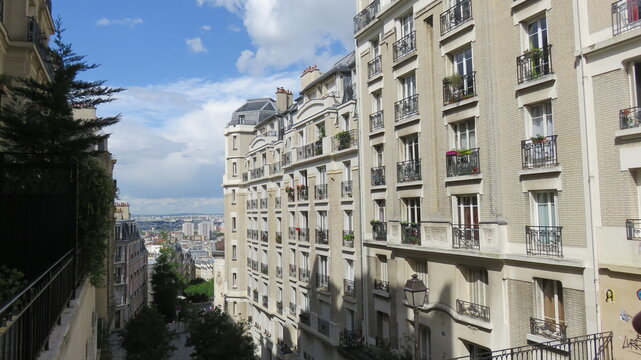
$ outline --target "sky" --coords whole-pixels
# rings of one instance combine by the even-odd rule
[[[86,0],[53,0],[53,15],[61,18],[65,40],[90,63],[101,64],[98,68],[84,73],[82,77],[88,80],[106,80],[109,86],[127,88],[115,101],[98,107],[98,116],[121,114],[122,121],[106,130],[111,134],[109,146],[116,163],[114,173],[119,189],[120,201],[128,201],[134,214],[223,213],[224,129],[233,111],[242,105],[245,99],[268,96],[274,98],[277,86],[299,93],[300,74],[307,66],[317,64],[323,72],[354,47],[352,19],[356,9],[353,0],[115,0],[106,1]]]

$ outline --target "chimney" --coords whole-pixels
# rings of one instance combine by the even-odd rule
[[[292,92],[281,87],[276,89],[276,100],[277,110],[281,113],[285,112],[293,103],[293,94]]]
[[[321,74],[319,69],[318,69],[317,65],[313,65],[306,68],[301,76],[301,89],[303,89],[313,81],[320,77]]]

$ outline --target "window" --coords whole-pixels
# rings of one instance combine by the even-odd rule
[[[326,178],[326,168],[323,166],[317,168],[317,179],[316,183],[319,185],[325,184],[327,183]]]
[[[238,124],[241,125],[245,123],[245,115],[238,115]]]
[[[406,99],[411,97],[416,94],[416,77],[414,73],[411,73],[413,74],[407,76],[400,79],[401,91],[401,99]]]
[[[471,46],[467,48],[453,54],[452,57],[453,69],[453,73],[463,76],[473,73],[472,51]]]
[[[372,55],[372,58],[375,58],[380,55],[380,44],[377,38],[376,40],[372,40],[370,43]]]
[[[470,355],[469,358],[471,360],[487,360],[492,359],[491,349],[486,348],[475,344],[469,343],[466,344]]]
[[[317,225],[318,229],[322,230],[326,230],[328,228],[327,211],[318,211],[318,223]]]
[[[346,259],[346,272],[345,279],[353,281],[354,279],[354,261],[349,259]]]
[[[233,311],[233,315],[237,315],[237,303],[238,302],[234,301],[232,307]]]
[[[236,232],[237,230],[237,224],[236,217],[232,217],[232,232]]]
[[[637,106],[641,106],[641,62],[635,62],[631,64],[630,74],[632,74],[632,78],[633,98],[632,105]],[[641,11],[641,6],[639,8]]]
[[[341,125],[341,130],[345,131],[349,131],[351,127],[350,125],[350,121],[349,114],[346,114],[341,117],[342,120]]]
[[[542,49],[547,48],[548,44],[547,27],[546,18],[542,17],[527,24],[528,45],[528,49]]]
[[[237,245],[232,245],[232,260],[236,260],[237,258]]]
[[[414,23],[413,14],[409,14],[399,19],[400,27],[400,36],[401,38],[406,36],[410,34],[410,33],[414,31]]]
[[[372,94],[372,112],[375,113],[381,110],[382,110],[382,97],[381,92],[377,92]]]
[[[384,222],[385,220],[385,207],[386,203],[385,200],[375,200],[375,206],[377,218],[378,221]]]
[[[316,137],[317,139],[321,139],[325,137],[326,134],[325,129],[325,125],[324,123],[320,123],[316,125]]]
[[[410,223],[420,223],[421,217],[420,198],[406,198],[402,199],[405,209],[405,218],[404,220]]]
[[[377,256],[378,262],[378,275],[379,279],[385,282],[387,282],[389,277],[388,272],[388,264],[387,257],[383,255],[379,255]]]
[[[309,254],[307,253],[301,253],[301,263],[300,267],[304,270],[308,270],[309,268]]]
[[[418,134],[413,134],[401,138],[402,152],[405,161],[414,161],[419,159],[419,151]]]
[[[431,348],[430,339],[430,329],[423,325],[419,325],[419,347],[421,359],[430,359],[430,346]]]
[[[459,122],[452,124],[453,136],[453,142],[452,147],[455,149],[471,149],[476,148],[475,121],[473,119],[465,121]]]
[[[328,257],[323,255],[319,255],[319,273],[324,276],[328,276]]]
[[[466,283],[466,293],[462,294],[463,298],[467,301],[474,304],[486,306],[486,295],[488,283],[488,274],[486,269],[462,267],[461,270],[463,276]]]
[[[563,294],[561,282],[547,279],[535,279],[536,282],[537,296],[536,302],[537,306],[537,312],[536,316],[540,319],[560,324],[564,324],[564,317]]]
[[[237,164],[236,162],[232,162],[232,175],[233,177],[237,177]]]
[[[530,137],[538,137],[542,136],[545,137],[553,135],[554,131],[551,102],[547,102],[539,104],[533,105],[528,107],[528,111],[530,116],[531,124],[528,128]]]
[[[536,226],[558,226],[557,211],[557,196],[556,192],[534,192],[532,195],[534,201],[533,222]]]
[[[237,150],[238,149],[237,142],[237,136],[235,135],[233,136],[232,137],[232,148],[233,150]]]
[[[344,225],[343,230],[351,232],[352,230],[353,232],[353,214],[351,210],[347,210],[345,211],[344,212]]]
[[[232,287],[235,288],[237,287],[237,273],[233,272],[235,273],[232,273]]]
[[[354,311],[350,309],[346,309],[346,315],[345,328],[349,331],[355,330],[355,316]]]
[[[232,189],[232,204],[236,204],[236,190],[234,189]]]
[[[457,204],[456,213],[456,220],[458,224],[463,225],[478,225],[479,220],[478,205],[478,200],[477,195],[463,195],[456,197]]]
[[[412,269],[412,272],[418,275],[418,277],[429,289],[428,274],[428,265],[426,260],[420,259],[412,259],[410,264]]]
[[[384,146],[380,144],[373,147],[374,153],[374,164],[377,168],[378,167],[384,166],[383,158],[383,154]]]

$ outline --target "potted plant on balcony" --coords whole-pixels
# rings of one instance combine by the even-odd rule
[[[370,225],[377,225],[381,223],[381,221],[377,220],[371,220],[370,223]]]
[[[354,234],[352,233],[348,233],[343,235],[343,240],[346,242],[350,242],[354,240]]]
[[[548,140],[547,139],[545,136],[538,136],[534,137],[531,137],[530,140],[531,140],[533,144],[537,144],[544,143]]]
[[[339,150],[345,149],[349,147],[352,139],[352,137],[349,131],[342,131],[336,134],[336,140],[337,138],[339,144],[338,147]]]
[[[457,73],[450,75],[443,78],[443,83],[450,86],[452,88],[457,88],[461,87],[463,83],[463,79],[461,75]]]

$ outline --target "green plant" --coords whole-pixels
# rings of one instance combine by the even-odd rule
[[[463,79],[461,75],[456,73],[451,75],[450,75],[443,78],[443,83],[455,87],[459,87],[463,84]]]
[[[381,221],[377,220],[371,220],[370,223],[372,225],[376,225],[381,223]]]
[[[353,241],[355,237],[353,233],[348,233],[343,235],[343,240],[346,241]]]
[[[188,285],[184,288],[183,292],[188,300],[193,303],[199,303],[208,301],[212,299],[214,295],[214,284],[213,279],[207,281],[201,278],[197,278],[190,281]]]
[[[533,143],[537,144],[540,143],[544,143],[546,141],[546,137],[544,136],[538,136],[534,137],[531,137],[530,139]]]
[[[169,359],[176,348],[171,343],[176,335],[168,329],[163,320],[162,315],[152,308],[144,307],[127,323],[124,330],[121,335],[123,348],[127,351],[127,359],[142,360],[158,360]]]
[[[26,281],[25,277],[23,273],[16,269],[10,268],[4,265],[0,265],[0,306],[2,305],[18,292],[22,287],[26,285]]]
[[[190,335],[185,345],[193,347],[192,359],[197,360],[222,359],[237,359],[252,360],[256,359],[255,354],[256,346],[250,333],[246,322],[236,322],[232,320],[230,316],[223,312],[218,307],[210,311],[200,311],[192,315],[187,323],[187,328]]]
[[[325,127],[324,124],[320,124],[318,128],[319,135],[318,138],[319,140],[325,137],[326,135]]]

